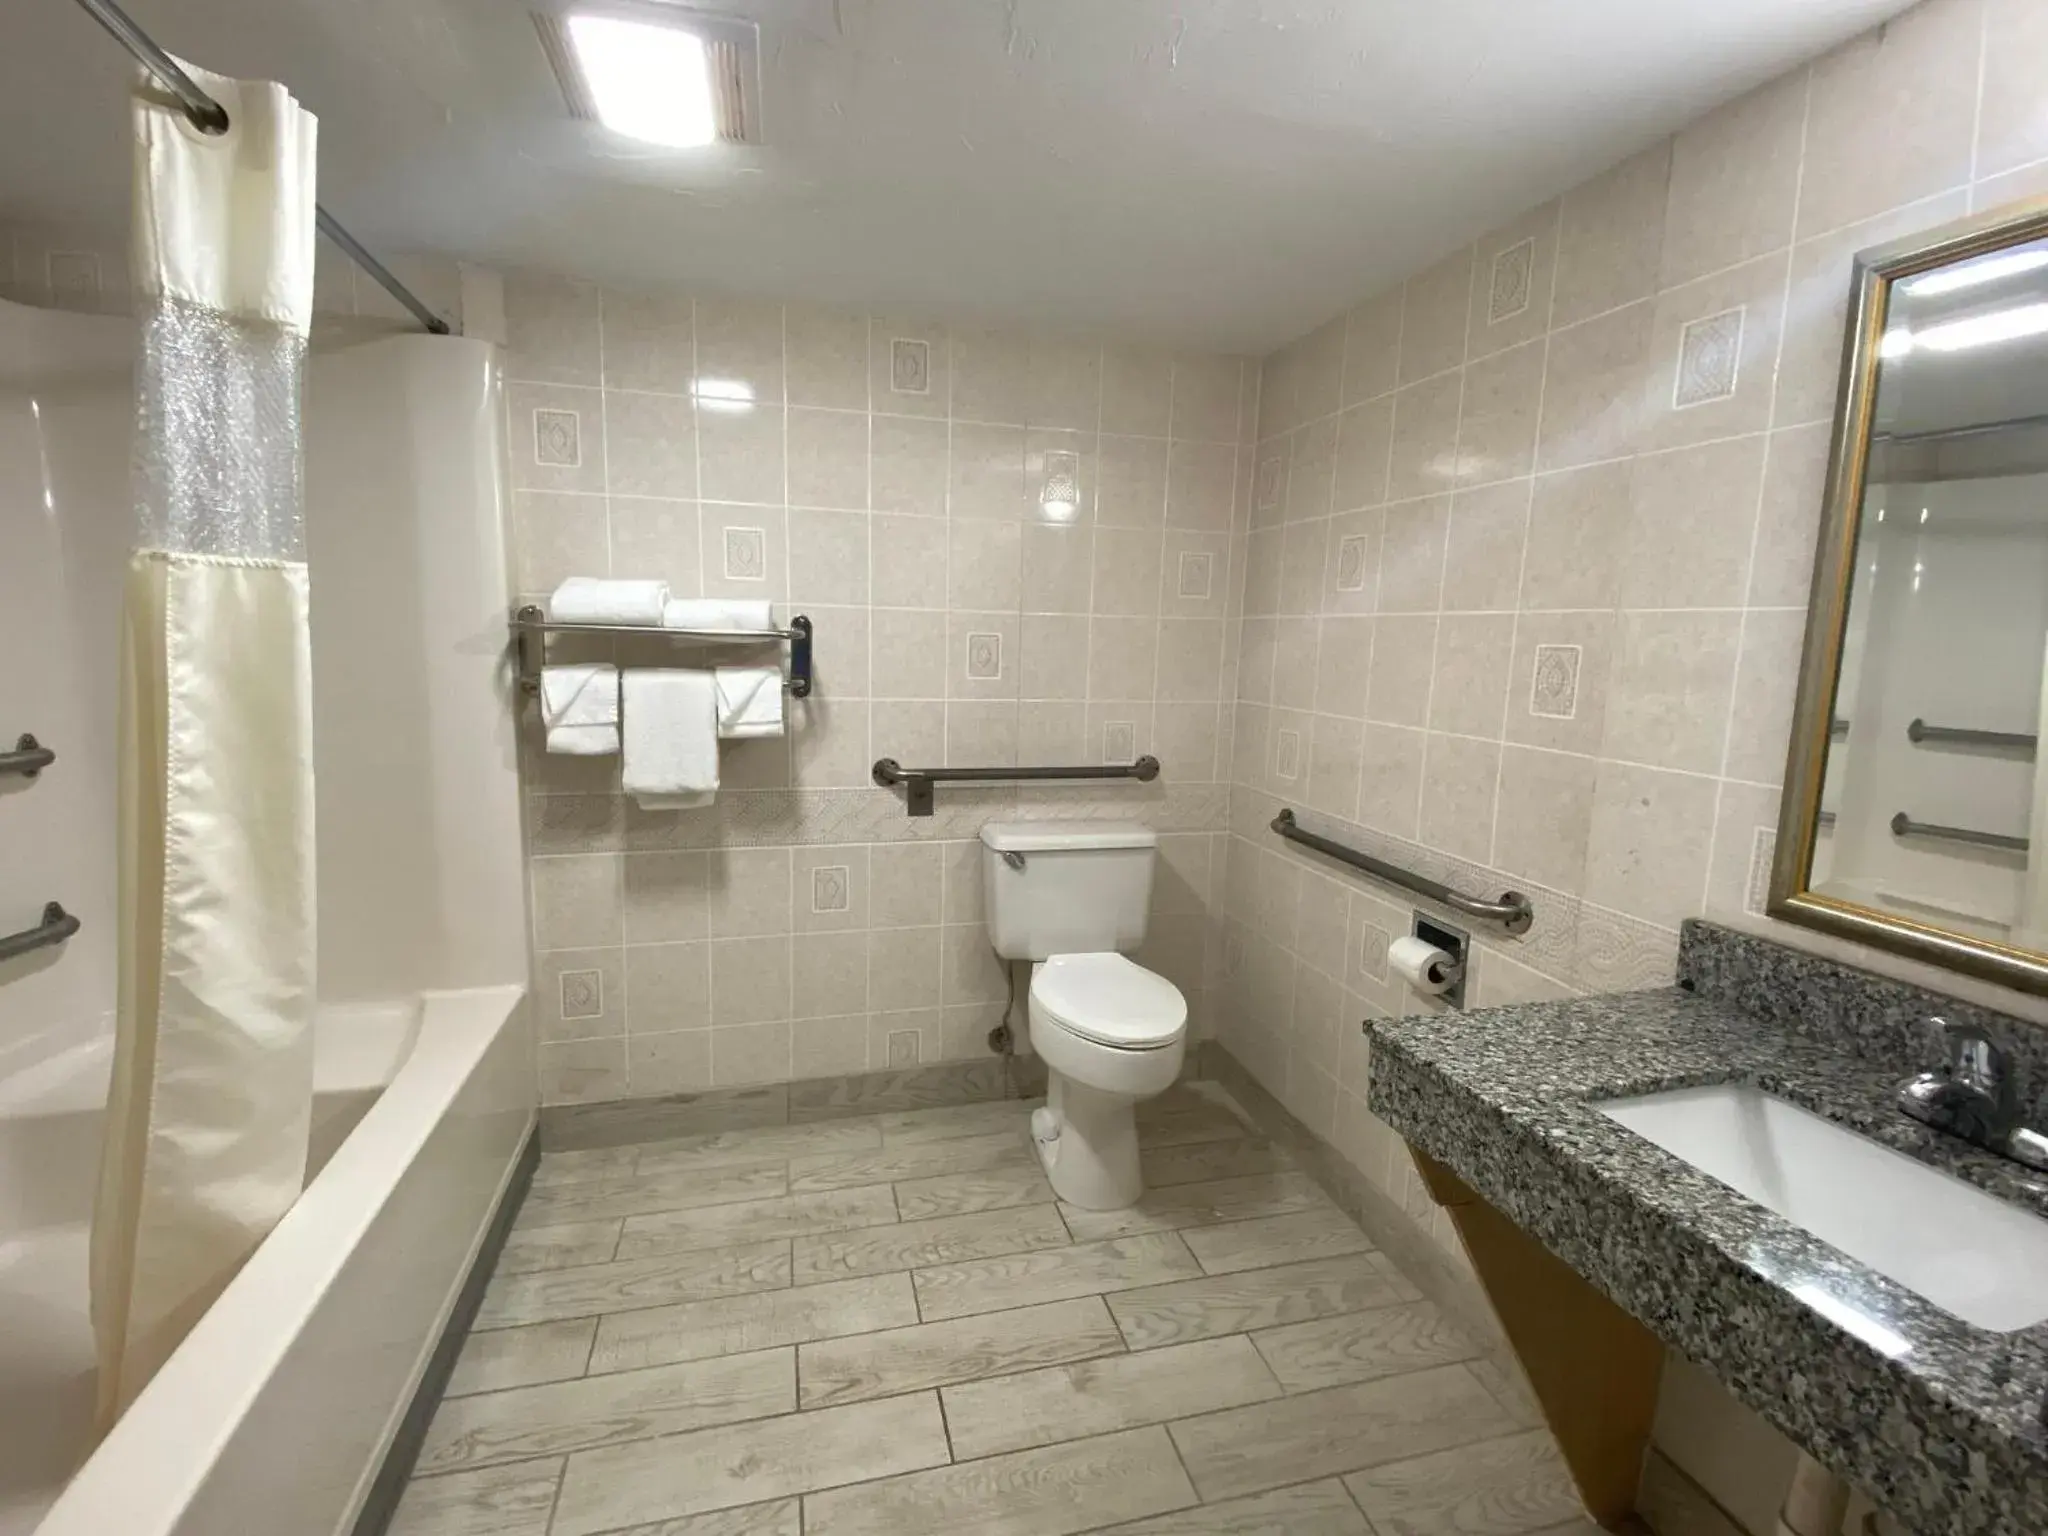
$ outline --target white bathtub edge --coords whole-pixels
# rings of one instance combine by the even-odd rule
[[[488,1056],[502,1026],[524,1002],[522,985],[427,994],[415,1051],[335,1155],[72,1480],[40,1525],[36,1536],[177,1536],[184,1516],[278,1368],[453,1102]],[[488,1211],[468,1244],[471,1262],[490,1220]],[[443,1313],[460,1291],[466,1266],[440,1303]],[[516,1150],[500,1179],[516,1164]]]

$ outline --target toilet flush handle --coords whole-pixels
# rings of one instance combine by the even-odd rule
[[[1013,850],[1003,850],[1001,856],[1006,864],[1013,870],[1022,871],[1026,865],[1025,855],[1021,852]]]

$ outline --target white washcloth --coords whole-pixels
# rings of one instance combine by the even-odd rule
[[[719,783],[716,690],[711,672],[673,669],[628,669],[623,675],[623,789],[647,809],[684,809],[712,804]]]
[[[549,617],[556,622],[577,623],[661,626],[669,595],[666,581],[571,577],[558,586],[549,602]]]
[[[667,628],[708,630],[725,629],[767,629],[773,627],[770,601],[762,600],[672,598],[666,604],[661,622]]]
[[[783,678],[779,667],[719,667],[713,673],[716,683],[718,734],[723,739],[747,739],[782,736],[783,732]]]
[[[551,730],[558,727],[615,726],[619,723],[619,689],[617,668],[608,662],[544,667],[541,682],[541,708],[543,723]]]
[[[596,755],[616,755],[620,750],[620,731],[617,725],[601,724],[557,725],[547,729],[546,749],[550,754],[587,756]]]

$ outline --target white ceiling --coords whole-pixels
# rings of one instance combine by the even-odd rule
[[[1906,8],[1907,0],[741,0],[715,7],[760,20],[767,142],[758,148],[643,155],[566,116],[521,0],[126,0],[135,18],[167,48],[217,71],[282,78],[321,119],[322,201],[375,250],[430,251],[632,281],[1108,328],[1161,341],[1264,352],[1348,303],[1789,65]],[[124,55],[71,0],[6,0],[0,51],[0,213],[105,226],[125,208]]]

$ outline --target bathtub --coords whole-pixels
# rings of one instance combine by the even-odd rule
[[[522,987],[427,993],[407,1002],[322,1009],[318,1023],[312,1163],[305,1192],[102,1444],[78,1467],[91,1424],[93,1344],[87,1309],[87,1241],[111,1043],[100,1039],[0,1083],[0,1357],[0,1536],[254,1536],[333,1536],[353,1528],[455,1307],[532,1131],[532,1036]]]

